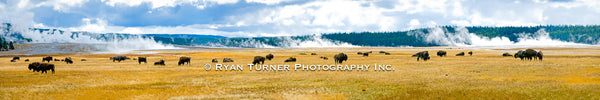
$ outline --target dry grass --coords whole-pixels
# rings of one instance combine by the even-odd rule
[[[546,56],[544,61],[523,61],[512,58],[499,56],[506,51],[473,50],[475,55],[471,56],[457,57],[452,55],[460,51],[470,51],[464,48],[438,47],[431,48],[312,48],[258,49],[206,49],[161,51],[157,54],[139,55],[129,54],[130,57],[147,56],[149,60],[148,64],[139,64],[135,61],[130,60],[119,63],[114,63],[107,58],[114,54],[78,55],[58,55],[54,57],[63,58],[69,56],[75,58],[75,64],[66,64],[62,62],[50,62],[57,66],[56,74],[42,74],[29,71],[26,67],[28,63],[41,61],[42,56],[21,57],[21,61],[15,62],[8,62],[12,57],[0,57],[0,99],[465,99],[469,98],[488,99],[600,99],[600,50],[596,48],[544,48]],[[236,62],[226,64],[249,64],[254,56],[272,53],[276,56],[274,60],[264,62],[268,64],[296,64],[282,62],[287,58],[296,56],[298,64],[333,64],[333,55],[340,52],[344,52],[350,55],[349,60],[343,64],[391,64],[395,70],[386,72],[366,71],[340,71],[336,72],[308,71],[286,71],[282,72],[264,71],[246,71],[205,71],[203,66],[208,63],[214,58],[232,57]],[[417,62],[416,58],[410,57],[413,53],[423,50],[429,50],[432,55],[439,49],[447,49],[450,56],[441,58],[437,56],[426,62]],[[178,56],[192,56],[192,65],[176,66]],[[372,51],[377,52],[381,50],[392,53],[392,55],[385,55],[377,53],[364,57],[354,54],[357,52]],[[153,66],[152,63],[162,59],[166,60],[167,66]],[[297,54],[317,52],[316,56]],[[320,60],[319,56],[328,56],[330,60]],[[30,59],[30,62],[23,62],[24,59]],[[88,59],[83,63],[79,59]]]

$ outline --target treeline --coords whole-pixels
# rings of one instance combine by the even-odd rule
[[[0,38],[0,51],[4,51],[13,50],[15,49],[14,45],[12,41],[7,41],[5,38],[1,37]]]
[[[469,33],[473,33],[477,35],[490,38],[499,37],[506,37],[515,42],[518,42],[520,37],[527,36],[531,36],[538,31],[543,30],[548,33],[551,38],[571,42],[589,44],[599,44],[600,32],[600,25],[594,25],[588,26],[580,25],[548,25],[544,26],[512,26],[500,27],[478,26],[465,27]],[[429,34],[432,28],[421,28],[423,29],[418,29],[406,31],[386,32],[360,32],[338,33],[322,34],[324,38],[343,42],[347,42],[354,45],[367,46],[415,46],[419,47],[424,46],[440,46],[440,44],[424,42],[423,37],[416,33],[420,33]],[[444,32],[451,33],[455,33],[457,28],[456,26],[440,26]]]

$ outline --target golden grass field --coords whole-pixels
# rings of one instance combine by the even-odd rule
[[[27,65],[32,62],[40,62],[45,55],[21,56],[21,60],[17,62],[10,62],[13,56],[4,56],[0,58],[0,99],[157,99],[477,99],[588,99],[596,100],[600,99],[600,48],[595,47],[577,48],[534,48],[537,50],[542,49],[545,55],[544,61],[523,61],[509,57],[502,57],[501,53],[508,52],[513,53],[522,48],[514,49],[488,49],[445,47],[412,48],[408,47],[389,48],[383,47],[354,47],[350,48],[286,48],[264,49],[226,48],[174,50],[151,51],[160,53],[150,54],[88,54],[74,55],[48,54],[58,58],[71,57],[75,59],[74,64],[66,64],[62,62],[49,62],[56,65],[56,74],[42,74],[28,70]],[[287,71],[280,72],[272,71],[237,71],[206,71],[203,66],[210,63],[212,58],[233,58],[234,62],[225,64],[246,64],[251,63],[254,56],[263,56],[270,53],[274,54],[276,58],[264,64],[334,64],[333,55],[342,52],[349,54],[349,60],[343,64],[391,64],[395,71]],[[125,55],[132,57],[144,56],[148,57],[148,64],[138,64],[137,61],[129,60],[122,62],[113,62],[108,58],[116,55]],[[428,50],[432,59],[428,61],[418,61],[410,55],[422,50]],[[192,57],[191,65],[177,66],[178,56],[188,56]],[[462,51],[474,51],[474,56],[457,57],[453,55]],[[449,57],[436,57],[435,52],[439,50],[447,50]],[[154,66],[153,63],[161,59],[165,59],[167,66]],[[363,57],[355,52],[375,51],[368,57]],[[299,60],[294,63],[283,63],[288,57],[295,57]],[[378,54],[378,51],[388,51],[391,55]],[[316,53],[319,55],[299,55],[299,53]],[[319,56],[327,56],[330,60],[321,60]],[[30,59],[30,62],[24,62],[23,59]],[[84,63],[79,59],[88,59]]]

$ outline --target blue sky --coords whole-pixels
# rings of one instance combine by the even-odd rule
[[[282,36],[337,32],[388,31],[399,31],[418,28],[445,25],[468,26],[525,26],[555,24],[588,25],[595,25],[600,23],[600,1],[596,0],[363,0],[319,0],[315,1],[305,0],[46,0],[0,0],[0,21],[16,24],[24,27],[55,28],[72,31],[85,31],[101,33],[170,34],[197,34],[218,35],[234,37]]]

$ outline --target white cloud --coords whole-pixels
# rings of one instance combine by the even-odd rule
[[[142,4],[143,3],[148,3],[152,5],[152,9],[163,7],[173,7],[179,5],[186,4],[190,4],[198,6],[196,7],[200,9],[206,8],[205,7],[213,4],[214,3],[221,5],[222,4],[231,4],[236,3],[239,1],[237,0],[101,0],[104,2],[108,5],[113,6],[120,4],[123,4],[129,6],[138,6]]]
[[[89,1],[87,0],[48,0],[50,1],[45,1],[38,4],[35,6],[49,6],[53,7],[54,10],[59,11],[65,12],[69,10],[69,8],[74,7],[80,7],[85,3]]]
[[[282,2],[286,2],[291,1],[293,0],[246,0],[247,3],[261,3],[269,5],[278,4]]]

